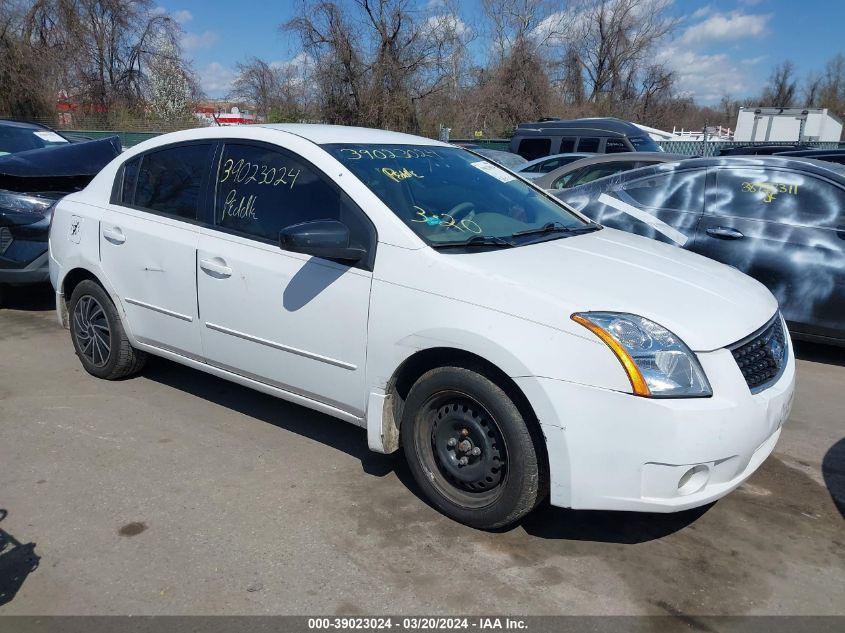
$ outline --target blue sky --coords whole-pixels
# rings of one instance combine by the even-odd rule
[[[845,2],[838,0],[674,0],[671,10],[681,21],[676,37],[658,52],[658,57],[674,68],[678,76],[678,88],[693,95],[699,103],[716,103],[723,93],[739,98],[758,93],[775,65],[787,58],[793,61],[801,78],[809,71],[820,71],[827,60],[843,50],[841,30],[845,20]],[[199,74],[204,89],[210,97],[225,96],[231,81],[235,63],[254,55],[275,63],[294,59],[300,51],[295,38],[280,32],[279,25],[294,16],[301,6],[298,0],[267,1],[249,0],[167,0],[159,3],[179,20],[185,32],[183,46]],[[463,0],[459,3],[461,20],[471,29],[478,11],[478,0]],[[433,0],[419,0],[422,5]],[[479,38],[474,47],[481,46]]]

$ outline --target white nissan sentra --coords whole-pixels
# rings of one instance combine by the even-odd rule
[[[674,247],[593,224],[532,185],[479,156],[445,143],[393,132],[319,125],[257,125],[193,130],[160,136],[130,149],[102,170],[84,191],[65,197],[55,208],[50,238],[50,268],[61,320],[86,371],[103,379],[118,379],[139,371],[151,353],[365,427],[369,448],[382,454],[402,450],[418,485],[436,508],[454,519],[484,529],[514,523],[549,494],[552,505],[572,508],[671,512],[713,502],[746,480],[773,450],[793,402],[795,363],[786,328],[771,292],[737,270]]]

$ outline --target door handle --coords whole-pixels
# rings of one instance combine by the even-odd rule
[[[226,265],[226,262],[222,258],[217,257],[210,259],[200,259],[199,264],[201,269],[211,276],[217,278],[229,278],[232,274],[232,269]]]
[[[718,227],[706,228],[706,233],[711,236],[720,239],[724,239],[735,240],[744,238],[744,234],[734,228],[718,226]]]
[[[103,228],[102,234],[105,239],[110,242],[114,244],[119,245],[125,243],[126,237],[120,228],[116,226],[113,227]]]

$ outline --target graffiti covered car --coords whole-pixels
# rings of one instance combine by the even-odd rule
[[[845,166],[821,161],[764,156],[691,159],[683,162],[637,169],[555,193],[557,197],[601,224],[680,246],[735,267],[764,283],[776,296],[794,337],[845,345]]]

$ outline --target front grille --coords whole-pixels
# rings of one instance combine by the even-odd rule
[[[787,343],[781,318],[778,313],[771,321],[758,332],[729,348],[752,393],[763,390],[778,377],[787,360]]]
[[[0,255],[4,254],[7,249],[11,244],[13,239],[10,230],[6,227],[0,227]]]

